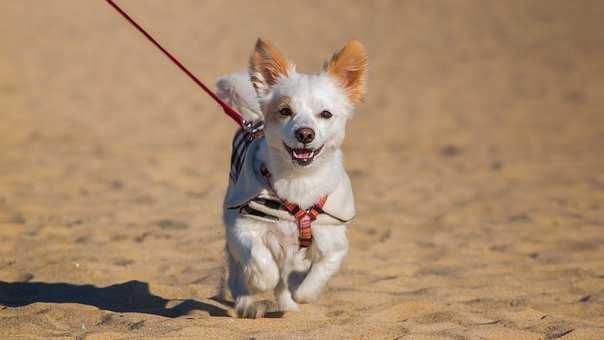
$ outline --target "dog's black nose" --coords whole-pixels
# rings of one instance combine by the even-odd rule
[[[306,144],[310,143],[314,140],[315,134],[314,130],[310,128],[306,127],[302,127],[304,128],[298,128],[295,132],[296,139],[300,142],[304,144]]]

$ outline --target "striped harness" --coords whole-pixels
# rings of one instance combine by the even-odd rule
[[[276,201],[264,198],[258,198],[253,200],[254,202],[271,208],[284,209],[295,218],[298,228],[298,236],[299,246],[302,248],[310,247],[313,238],[311,229],[312,223],[320,214],[324,213],[323,208],[327,201],[327,196],[321,197],[318,202],[308,209],[302,209],[298,205],[278,196],[272,185],[272,175],[263,163],[260,168],[260,172],[266,181],[269,188],[279,201]],[[233,142],[233,151],[231,157],[231,165],[230,178],[234,183],[238,179],[243,165],[247,156],[249,147],[253,141],[259,138],[263,138],[262,121],[255,125],[253,129],[240,129],[235,135]],[[267,217],[266,214],[254,209],[247,204],[239,208],[239,212],[262,217]]]
[[[239,176],[250,146],[252,142],[263,137],[263,129],[264,125],[262,120],[257,122],[240,128],[236,133],[233,139],[231,160],[230,179],[235,183],[239,177]]]

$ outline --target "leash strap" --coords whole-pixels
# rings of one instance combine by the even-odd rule
[[[301,248],[306,248],[311,246],[313,237],[311,230],[312,222],[317,218],[319,214],[323,212],[322,208],[323,208],[327,200],[327,196],[322,196],[317,203],[308,209],[302,209],[296,204],[283,199],[279,198],[284,206],[290,214],[294,216],[297,222],[299,235],[298,236],[299,244]],[[261,173],[266,179],[271,187],[271,174],[263,163],[260,169]]]
[[[202,82],[191,72],[175,57],[158,43],[154,38],[112,0],[105,0],[110,5],[129,22],[152,43],[161,51],[207,94],[222,107],[225,113],[239,125],[247,129],[251,128],[248,123],[243,121],[241,114],[222,100]]]

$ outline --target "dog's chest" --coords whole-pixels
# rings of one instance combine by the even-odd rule
[[[313,248],[307,248],[299,247],[298,238],[298,228],[295,223],[287,221],[280,221],[272,223],[265,223],[266,227],[266,233],[264,239],[266,245],[280,265],[289,266],[292,270],[301,271],[305,271],[309,269],[312,261],[313,255],[315,251]]]
[[[271,222],[265,222],[266,230],[267,234],[270,234],[271,238],[277,239],[281,246],[293,245],[297,246],[298,232],[298,227],[296,223],[291,221],[283,220]]]

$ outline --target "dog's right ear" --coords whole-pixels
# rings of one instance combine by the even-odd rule
[[[289,72],[293,71],[294,65],[289,62],[272,44],[259,38],[257,41],[249,63],[249,69],[250,79],[258,95],[262,96],[266,95],[272,86],[282,77],[287,77]]]

